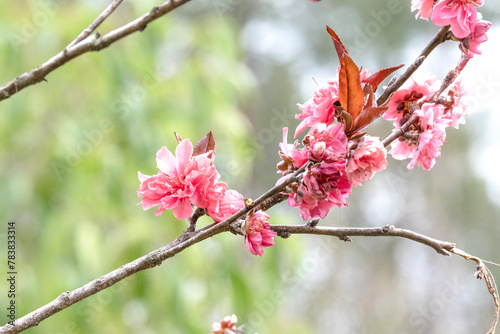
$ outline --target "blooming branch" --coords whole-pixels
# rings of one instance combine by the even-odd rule
[[[375,102],[375,93],[380,82],[403,65],[380,70],[371,75],[357,66],[334,31],[327,27],[339,59],[338,77],[319,88],[307,102],[298,106],[302,113],[295,118],[303,120],[294,132],[295,138],[308,128],[307,133],[301,143],[296,141],[290,145],[287,141],[288,128],[284,128],[279,155],[282,160],[277,167],[282,176],[275,186],[255,200],[247,199],[221,181],[215,166],[215,141],[211,132],[204,137],[194,146],[189,139],[179,140],[174,154],[164,146],[158,151],[156,157],[158,173],[150,176],[138,173],[140,184],[137,194],[145,210],[155,207],[157,217],[168,208],[178,220],[188,219],[190,225],[179,237],[170,243],[72,291],[63,293],[50,303],[0,328],[0,333],[17,333],[34,326],[56,313],[140,271],[155,267],[187,248],[215,235],[225,232],[244,235],[246,247],[252,254],[262,256],[265,248],[273,246],[275,235],[285,238],[292,234],[309,234],[334,236],[346,242],[357,236],[376,237],[384,236],[401,237],[429,246],[442,255],[454,254],[477,263],[476,278],[484,279],[495,304],[495,318],[489,333],[493,333],[499,318],[499,298],[493,279],[483,261],[455,247],[454,243],[439,240],[408,230],[389,225],[382,227],[333,227],[317,226],[320,218],[324,218],[333,207],[345,207],[353,187],[358,187],[388,166],[386,145],[392,144],[391,153],[395,159],[411,158],[408,169],[417,165],[427,170],[431,169],[445,139],[445,128],[449,126],[457,127],[466,107],[461,101],[464,91],[457,77],[472,57],[471,53],[480,54],[479,45],[487,39],[485,35],[490,25],[478,17],[475,8],[483,3],[479,0],[445,0],[436,5],[437,1],[415,0],[411,10],[419,10],[417,15],[425,19],[431,17],[435,24],[443,26],[417,58],[402,75],[389,85]],[[64,50],[37,68],[0,87],[0,101],[31,85],[44,80],[47,75],[73,58],[90,51],[98,51],[135,32],[144,30],[148,24],[190,0],[170,0],[154,8],[147,14],[103,36],[99,32],[89,37],[99,24],[108,18],[121,1],[116,0]],[[418,78],[412,75],[432,51],[446,40],[459,41],[463,53],[459,63],[441,83],[434,77]],[[290,206],[299,208],[301,217],[308,221],[304,226],[272,225],[267,221],[271,218],[265,211],[286,199]],[[395,129],[384,141],[366,134],[366,128],[380,116],[394,121]],[[214,325],[212,333],[239,332],[234,315]],[[213,224],[197,229],[197,219],[206,214],[214,220]],[[460,20],[450,18],[450,13],[459,13]]]
[[[266,209],[281,202],[283,198],[280,194],[289,184],[298,180],[308,164],[306,164],[292,175],[285,181],[269,190],[254,201],[247,201],[246,206],[236,213],[224,221],[210,225],[193,232],[186,231],[176,239],[170,243],[118,268],[111,272],[98,278],[75,290],[63,293],[51,302],[28,314],[16,320],[11,324],[7,324],[0,328],[0,334],[12,334],[21,332],[29,328],[39,325],[40,322],[80,301],[93,295],[136,273],[159,265],[165,260],[174,256],[185,249],[206,239],[220,233],[232,230],[230,224],[244,217],[252,209]],[[195,211],[194,215],[199,215]]]

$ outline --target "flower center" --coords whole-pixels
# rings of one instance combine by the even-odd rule
[[[404,124],[410,118],[411,114],[410,107],[409,108],[410,102],[421,100],[420,99],[424,96],[422,93],[418,93],[414,90],[412,90],[412,91],[404,96],[402,100],[397,100],[396,103],[398,103],[396,110],[397,110],[398,114],[401,113],[403,117],[400,121],[400,126]]]

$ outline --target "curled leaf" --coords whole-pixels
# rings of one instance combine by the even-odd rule
[[[363,82],[371,85],[374,92],[376,91],[379,84],[392,73],[400,68],[404,66],[404,64],[401,64],[401,65],[393,67],[383,69],[378,71],[369,77],[364,80]]]
[[[373,122],[376,119],[382,115],[388,108],[388,106],[384,106],[380,107],[368,107],[363,110],[355,120],[353,125],[349,132],[346,131],[346,135],[350,136],[351,135],[363,129]]]
[[[215,140],[213,135],[211,131],[207,134],[207,135],[201,138],[195,146],[193,152],[193,156],[195,156],[206,153],[210,151],[213,151],[215,147]]]

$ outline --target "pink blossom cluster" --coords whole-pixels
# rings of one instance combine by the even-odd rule
[[[451,26],[451,30],[457,39],[461,40],[460,48],[469,57],[473,57],[474,54],[481,54],[480,44],[488,40],[486,33],[489,30],[491,23],[482,19],[481,14],[478,13],[476,9],[484,4],[484,0],[443,0],[439,2],[436,0],[412,0],[412,11],[418,10],[416,16],[426,20],[430,17],[435,25],[442,26]]]
[[[458,127],[467,108],[461,99],[466,93],[459,78],[448,91],[446,98],[442,99],[435,103],[430,101],[441,85],[440,81],[432,75],[424,79],[419,79],[412,77],[394,94],[389,104],[389,108],[384,115],[384,119],[395,120],[394,124],[397,129],[408,121],[412,115],[418,116],[417,121],[411,124],[405,134],[391,144],[392,148],[389,153],[396,159],[401,160],[412,158],[407,169],[411,169],[416,165],[428,171],[433,167],[436,158],[440,156],[441,149],[446,137],[445,129],[449,126]]]
[[[309,161],[313,162],[306,168],[301,182],[293,183],[290,187],[292,191],[289,194],[288,204],[293,207],[298,207],[303,220],[320,217],[324,218],[333,207],[343,207],[347,205],[346,199],[352,192],[351,187],[360,185],[371,178],[375,173],[387,168],[386,151],[378,138],[362,135],[355,139],[347,138],[344,124],[336,121],[335,103],[338,102],[338,92],[339,88],[338,79],[330,79],[326,85],[320,87],[305,104],[299,104],[299,108],[303,112],[295,118],[302,120],[295,132],[295,137],[309,127],[309,132],[305,136],[300,146],[297,140],[292,144],[287,143],[288,128],[283,129],[283,141],[280,145],[280,156],[282,160],[278,165],[278,172],[284,175],[278,182],[285,180],[289,174],[300,168]],[[360,82],[369,77],[369,71],[365,70],[360,74]]]
[[[212,328],[211,334],[233,334],[235,333],[237,329],[236,327],[237,319],[236,315],[232,314],[234,315],[224,317],[224,319],[220,322],[213,323]]]
[[[189,218],[193,210],[192,205],[206,210],[210,217],[219,222],[229,217],[244,207],[243,196],[234,190],[228,190],[225,183],[219,182],[220,176],[213,163],[215,152],[211,150],[203,154],[193,155],[193,146],[189,139],[184,139],[177,145],[175,158],[166,147],[162,147],[156,154],[158,173],[152,176],[147,176],[138,171],[138,176],[141,184],[137,193],[138,197],[142,197],[141,204],[144,210],[159,206],[155,213],[156,217],[160,215],[167,209],[172,209],[175,217],[180,220]]]
[[[277,233],[271,230],[270,229],[270,225],[267,220],[271,217],[269,215],[262,211],[255,212],[257,213],[250,212],[244,224],[245,243],[247,248],[253,255],[263,256],[263,248],[270,247],[274,245],[274,238]]]

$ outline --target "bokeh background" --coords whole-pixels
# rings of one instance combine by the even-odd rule
[[[409,0],[371,1],[291,1],[195,0],[107,49],[77,58],[46,77],[47,81],[31,87],[0,103],[0,122],[0,294],[2,323],[6,323],[6,222],[15,221],[17,228],[17,311],[19,317],[55,299],[61,292],[72,290],[175,239],[188,225],[166,212],[159,217],[137,205],[138,171],[155,174],[155,153],[161,146],[176,147],[174,131],[194,142],[212,130],[216,140],[216,165],[224,181],[247,197],[255,198],[278,180],[275,170],[283,126],[296,128],[297,103],[305,102],[319,84],[335,76],[338,60],[324,25],[330,25],[340,36],[355,61],[372,72],[385,67],[411,63],[438,29],[433,23],[414,19]],[[483,282],[474,279],[475,264],[456,257],[445,257],[418,243],[392,238],[356,238],[350,243],[320,236],[294,236],[286,240],[276,239],[276,246],[266,250],[263,258],[252,256],[246,249],[242,238],[226,233],[197,244],[157,267],[135,275],[29,329],[26,333],[210,333],[211,324],[234,312],[250,333],[485,333],[493,318],[493,302]],[[442,156],[430,172],[406,169],[407,161],[389,160],[390,168],[354,191],[347,208],[332,211],[321,224],[336,226],[382,226],[389,223],[454,243],[467,252],[498,263],[500,231],[499,117],[500,73],[498,65],[500,50],[500,1],[490,0],[480,9],[485,19],[494,22],[483,56],[474,58],[464,71],[464,81],[469,88],[467,123],[458,130],[449,128]],[[44,62],[62,49],[107,6],[105,1],[22,0],[1,5],[0,82],[6,82]],[[441,79],[459,59],[457,44],[449,42],[431,55],[419,72],[433,72]],[[99,29],[103,34],[150,10],[155,1],[126,1]],[[270,210],[273,224],[302,224],[298,211],[283,204]],[[384,138],[391,130],[391,123],[379,119],[369,132]],[[492,273],[500,279],[500,268],[491,265]]]

